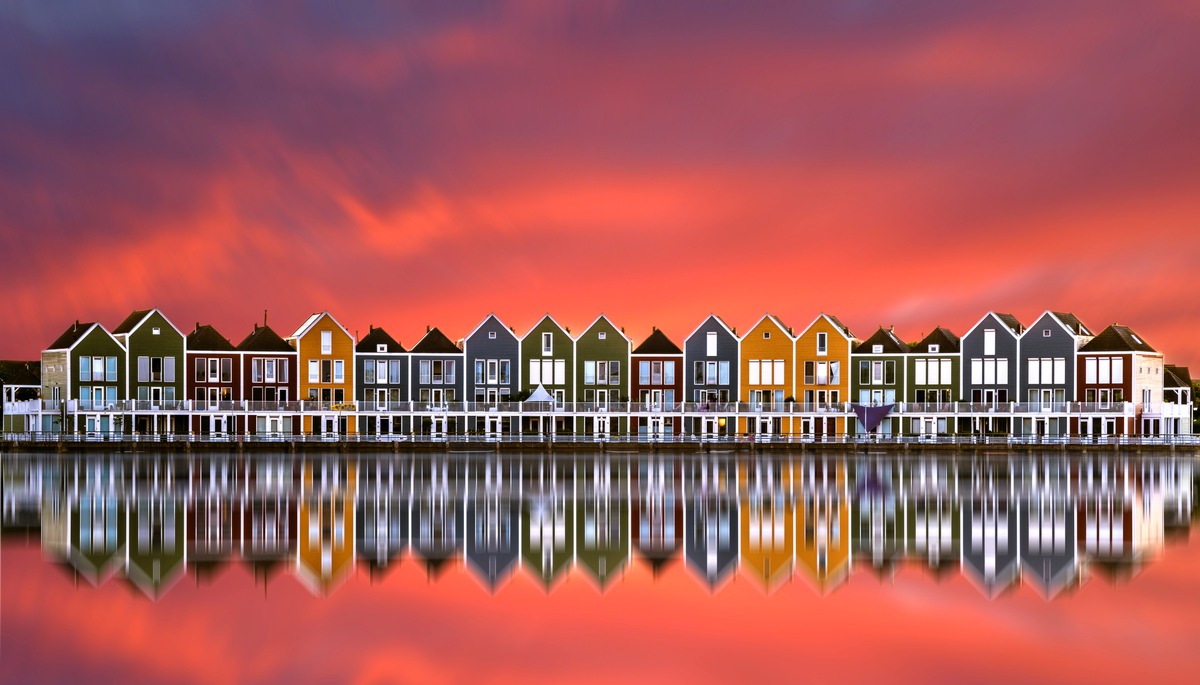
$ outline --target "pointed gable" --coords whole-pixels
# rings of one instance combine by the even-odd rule
[[[619,327],[616,326],[605,314],[601,313],[595,320],[582,331],[576,341],[580,341],[591,332],[599,327],[601,329],[605,328],[616,333],[622,337],[626,344],[632,344],[630,340]]]
[[[428,330],[426,334],[421,339],[410,351],[415,354],[457,354],[463,352],[460,348],[439,330],[435,327]]]
[[[82,323],[77,321],[70,325],[46,350],[62,350],[69,349],[85,336],[92,326],[98,325],[94,322]]]
[[[1053,316],[1066,328],[1074,335],[1079,336],[1093,336],[1092,332],[1083,324],[1081,320],[1072,313],[1066,312],[1047,312]]]
[[[295,349],[267,325],[260,326],[256,324],[251,333],[236,346],[239,351],[256,352],[294,352]]]
[[[880,354],[904,354],[910,352],[909,346],[900,340],[891,329],[886,329],[881,326],[874,334],[853,349],[854,354],[875,354],[874,349],[877,344],[881,348]]]
[[[1024,327],[1014,315],[1005,313],[994,313],[994,316],[1002,323],[1009,328],[1014,335],[1018,336],[1024,331]]]
[[[1080,348],[1080,352],[1137,352],[1156,353],[1157,351],[1127,326],[1113,323],[1094,338]]]
[[[355,351],[361,353],[377,353],[380,345],[385,346],[386,353],[402,353],[406,352],[405,348],[391,336],[382,327],[374,327],[372,324],[367,335],[356,344]]]
[[[930,345],[938,345],[938,354],[959,353],[961,343],[960,338],[948,329],[938,326],[920,341],[911,346],[910,352],[926,354],[930,353]]]
[[[1178,366],[1168,364],[1164,366],[1164,387],[1191,389],[1192,380],[1188,367]]]
[[[517,335],[507,326],[493,313],[489,313],[463,340],[469,341],[485,327],[490,322],[494,322],[496,327],[515,340]]]
[[[719,316],[714,313],[710,313],[685,339],[685,347],[689,340],[706,327],[710,321],[714,321],[732,337],[737,340],[736,330],[730,326]]]
[[[146,310],[135,310],[130,314],[112,331],[113,335],[117,335],[126,334],[132,331],[142,321],[149,315],[152,310],[148,309]]]
[[[637,348],[633,350],[633,354],[650,355],[675,355],[682,354],[682,350],[665,335],[660,329],[654,328],[652,332]]]
[[[201,326],[197,323],[197,328],[187,336],[187,347],[189,351],[214,351],[231,352],[236,350],[232,343],[222,335],[211,325]]]

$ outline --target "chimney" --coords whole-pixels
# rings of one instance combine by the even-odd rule
[[[196,332],[198,332],[200,328],[200,325],[198,321],[196,323]]]
[[[427,323],[426,330],[427,335],[431,330],[430,324],[429,326]]]
[[[267,325],[267,320],[268,310],[264,308],[263,326],[266,327]]]

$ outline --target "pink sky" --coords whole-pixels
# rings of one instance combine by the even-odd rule
[[[821,598],[799,577],[767,597],[758,585],[741,577],[712,595],[677,562],[656,579],[640,561],[603,596],[578,572],[548,595],[523,572],[493,596],[459,566],[429,582],[420,564],[407,560],[373,584],[364,571],[344,584],[331,599],[314,598],[290,576],[276,576],[265,593],[244,566],[235,564],[204,586],[188,575],[156,605],[122,582],[76,588],[34,548],[8,544],[3,549],[3,680],[20,683],[35,673],[42,682],[422,682],[614,682],[911,681],[956,682],[1172,682],[1200,666],[1194,643],[1193,618],[1200,607],[1194,588],[1200,545],[1168,546],[1163,558],[1123,586],[1094,576],[1075,592],[1047,602],[1026,586],[991,602],[957,573],[938,580],[909,565],[889,581],[863,570],[830,596]]]
[[[328,309],[353,333],[378,324],[409,346],[432,324],[458,339],[492,311],[522,334],[547,311],[577,332],[603,311],[638,341],[656,325],[679,341],[713,311],[743,331],[768,310],[799,330],[823,310],[841,317],[861,338],[883,323],[911,340],[941,324],[961,334],[989,309],[1013,313],[1028,324],[1045,309],[1073,311],[1095,330],[1115,321],[1131,326],[1175,363],[1200,365],[1193,338],[1200,309],[1200,281],[1192,276],[1200,246],[1200,51],[1196,2],[1014,2],[993,8],[958,2],[845,2],[824,10],[782,1],[747,10],[721,3],[561,3],[526,0],[469,6],[294,7],[276,2],[132,2],[108,12],[18,2],[0,13],[0,99],[0,234],[8,256],[0,295],[8,306],[0,357],[32,359],[76,318],[115,325],[132,309],[159,306],[182,329],[209,322],[237,343],[269,309],[271,325],[286,336],[312,312]]]

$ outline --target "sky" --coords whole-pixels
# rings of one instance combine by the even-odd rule
[[[5,250],[0,296],[6,304],[0,358],[33,359],[74,320],[99,320],[111,329],[132,310],[159,306],[180,329],[211,323],[236,344],[262,319],[287,336],[311,313],[328,309],[353,334],[381,325],[408,347],[432,324],[457,340],[493,311],[521,335],[547,312],[578,334],[602,311],[638,342],[656,325],[679,342],[713,311],[744,332],[769,311],[799,331],[823,311],[839,316],[862,339],[882,324],[913,341],[940,324],[962,335],[989,310],[1014,313],[1028,325],[1045,309],[1072,311],[1096,331],[1115,321],[1131,326],[1174,363],[1200,367],[1194,323],[1200,316],[1200,219],[1200,3],[1190,0],[971,3],[851,0],[823,3],[649,2],[526,0],[450,3],[127,0],[120,2],[18,0],[0,5],[0,238]]]
[[[524,571],[492,596],[460,566],[429,580],[419,562],[409,558],[374,581],[362,570],[327,599],[313,597],[294,577],[276,576],[264,587],[242,563],[227,566],[212,580],[183,579],[156,604],[122,581],[74,587],[71,577],[43,559],[38,546],[3,545],[3,649],[0,672],[7,682],[98,683],[392,683],[656,682],[661,683],[794,682],[1075,682],[1108,683],[1179,682],[1200,665],[1193,628],[1200,597],[1194,590],[1200,547],[1194,540],[1167,547],[1164,556],[1125,584],[1090,575],[1081,588],[1047,601],[1026,585],[991,601],[957,572],[938,580],[910,564],[889,579],[861,569],[829,596],[821,596],[799,578],[768,595],[753,581],[740,576],[713,594],[677,562],[655,578],[640,559],[603,595],[577,572],[548,594]]]

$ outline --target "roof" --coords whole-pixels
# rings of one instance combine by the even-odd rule
[[[146,310],[135,310],[124,319],[112,332],[115,335],[130,333],[152,310],[148,309]]]
[[[897,353],[902,354],[910,351],[909,346],[900,340],[891,329],[886,329],[880,326],[878,330],[870,337],[854,348],[853,352],[856,354],[871,354],[874,345],[882,345],[882,353],[893,354]]]
[[[328,310],[316,313],[311,315],[305,321],[289,338],[294,339],[298,339],[307,333],[311,327],[317,323],[322,317],[327,317],[349,337],[350,335],[347,329],[334,317]]]
[[[1091,332],[1081,321],[1081,320],[1072,313],[1066,312],[1049,312],[1076,336],[1092,336]]]
[[[911,346],[910,351],[920,353],[929,353],[929,346],[934,343],[940,347],[938,353],[958,353],[960,350],[960,338],[948,329],[938,326],[920,341]]]
[[[1110,325],[1090,341],[1079,348],[1079,352],[1146,352],[1153,353],[1158,352],[1128,327],[1116,323]]]
[[[625,339],[627,343],[631,343],[631,340],[625,334],[623,329],[615,325],[605,314],[601,313],[586,327],[583,330],[576,339],[577,340],[581,339],[586,333],[596,327],[597,324],[602,320],[606,322],[611,328],[619,333]]]
[[[40,361],[26,361],[0,360],[0,384],[11,386],[40,386]]]
[[[1191,388],[1192,380],[1188,367],[1183,367],[1169,364],[1165,364],[1164,369],[1165,376],[1164,381],[1164,387],[1176,387]]]
[[[406,352],[405,348],[391,336],[382,328],[371,326],[368,334],[361,339],[357,344],[355,348],[355,352],[376,352],[379,345],[385,345],[387,353],[402,353]]]
[[[569,331],[548,313],[547,313],[532,326],[521,338],[523,340],[526,338],[544,322],[548,320],[564,334],[569,338],[570,336]]]
[[[633,350],[633,354],[654,354],[667,355],[682,354],[682,350],[674,343],[659,329],[655,327],[652,332],[637,348]]]
[[[737,337],[735,330],[731,327],[719,316],[714,313],[710,313],[685,339],[685,341],[690,339],[705,326],[710,319],[715,321],[726,330],[729,334],[735,338]]]
[[[211,325],[201,326],[197,323],[197,328],[187,336],[187,350],[218,351],[237,351],[229,340],[222,335]]]
[[[995,317],[1011,329],[1015,333],[1019,335],[1023,332],[1025,327],[1014,315],[1005,313],[994,313]]]
[[[840,330],[841,330],[846,337],[850,339],[854,339],[854,335],[846,325],[839,320],[836,316],[823,313],[820,316],[827,318],[832,323]]]
[[[426,334],[421,339],[411,350],[412,353],[421,354],[457,354],[463,352],[460,348],[439,330],[437,327],[428,330]]]
[[[81,323],[77,321],[71,324],[46,350],[57,350],[68,349],[80,340],[96,323],[95,322]]]
[[[292,352],[296,350],[267,325],[259,326],[255,324],[254,328],[236,348],[240,351],[265,352]]]
[[[489,320],[494,320],[498,326],[514,339],[516,338],[515,332],[504,324],[494,313],[489,313],[464,339],[469,340],[472,338],[487,324]]]
[[[783,321],[776,316],[769,313],[767,313],[748,329],[746,335],[747,335],[761,324],[765,320],[769,320],[778,328],[790,338],[794,339],[795,337],[792,331],[791,327],[787,326]]]

